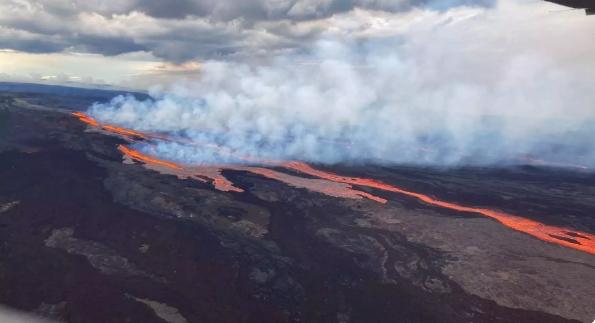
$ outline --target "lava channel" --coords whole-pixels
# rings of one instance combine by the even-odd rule
[[[357,199],[366,198],[381,203],[387,203],[387,200],[369,193],[353,189],[351,185],[343,183],[335,182],[322,179],[315,179],[299,177],[265,168],[259,167],[232,167],[232,169],[241,170],[282,182],[292,187],[303,188],[316,192],[324,194],[328,196],[344,198]]]
[[[96,120],[90,116],[84,113],[80,112],[73,112],[72,115],[78,118],[82,122],[92,127],[101,129],[107,132],[117,134],[125,137],[132,140],[137,139],[147,139],[150,137],[143,133],[133,130],[114,126],[110,125],[105,125],[100,123]]]
[[[149,156],[138,151],[127,147],[123,145],[119,145],[118,148],[128,160],[124,160],[127,162],[134,160],[141,162],[148,168],[162,173],[174,175],[181,179],[191,178],[203,182],[210,180],[215,188],[222,191],[226,191],[243,192],[244,190],[237,187],[230,181],[221,174],[221,168],[216,166],[187,166],[167,161],[162,160]]]
[[[130,148],[120,145],[118,148],[128,160],[135,160],[141,162],[148,168],[167,174],[175,175],[179,178],[189,178],[205,182],[209,180],[215,188],[221,191],[226,191],[243,192],[244,190],[235,186],[231,181],[224,177],[221,173],[225,169],[230,170],[243,171],[258,175],[281,182],[293,187],[303,188],[329,196],[354,199],[359,199],[366,198],[381,203],[386,203],[387,200],[359,190],[354,190],[351,185],[343,183],[339,183],[321,179],[312,179],[299,177],[269,169],[260,167],[241,166],[233,165],[184,165],[162,160],[152,157]]]
[[[320,178],[326,179],[332,181],[354,185],[363,186],[413,197],[430,205],[461,212],[467,212],[479,214],[496,220],[510,228],[533,236],[541,240],[571,248],[592,254],[595,254],[595,235],[589,233],[572,230],[544,224],[533,220],[502,212],[484,208],[469,207],[449,202],[439,200],[423,194],[409,191],[387,184],[371,179],[341,176],[336,174],[315,169],[306,163],[300,162],[289,162],[282,165],[282,166],[289,169]]]
[[[366,198],[385,204],[387,200],[368,193],[353,189],[353,185],[362,186],[412,197],[422,201],[426,204],[460,212],[476,213],[495,220],[514,230],[528,234],[540,240],[571,248],[595,255],[595,235],[588,233],[544,224],[533,220],[494,210],[483,208],[471,207],[435,199],[427,195],[406,190],[371,179],[343,176],[316,169],[303,162],[294,161],[281,163],[274,161],[262,161],[263,164],[276,165],[325,180],[326,182],[315,182],[311,179],[302,178],[264,168],[227,165],[223,166],[192,166],[182,165],[148,156],[120,144],[119,149],[128,159],[142,162],[148,167],[163,172],[174,174],[181,178],[191,178],[201,181],[206,182],[205,178],[209,179],[217,190],[243,192],[243,189],[236,187],[221,174],[222,168],[246,171],[283,182],[291,186],[305,188],[331,196],[357,199]],[[152,138],[151,136],[131,130],[101,124],[91,117],[83,113],[77,112],[72,114],[86,124],[133,139],[141,139]],[[330,183],[339,183],[345,186],[329,186]],[[168,140],[163,136],[155,136],[159,139]],[[217,149],[222,147],[215,145]]]

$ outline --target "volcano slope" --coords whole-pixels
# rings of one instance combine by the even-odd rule
[[[407,167],[353,166],[314,167],[320,171],[372,179],[439,200],[475,208],[493,210],[559,229],[561,233],[548,241],[476,212],[453,210],[413,196],[372,186],[340,183],[296,167],[237,167],[202,169],[203,177],[171,171],[166,164],[143,162],[142,156],[129,154],[130,136],[87,125],[62,107],[43,104],[38,94],[33,102],[24,94],[0,93],[0,304],[62,322],[173,322],[591,322],[595,317],[595,256],[589,249],[595,227],[595,176],[590,172],[528,166],[512,168],[474,168],[442,170]],[[227,184],[210,178],[228,180]]]

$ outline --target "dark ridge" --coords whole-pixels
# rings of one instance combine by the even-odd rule
[[[553,237],[553,238],[569,242],[575,244],[580,245],[582,244],[578,241],[574,239],[569,238],[556,235],[549,234],[549,236]]]
[[[23,96],[31,103],[43,105],[50,105],[54,107],[72,110],[85,110],[91,105],[97,102],[107,102],[116,97],[122,95],[130,95],[139,100],[146,100],[151,98],[148,94],[139,92],[109,89],[105,89],[83,88],[57,85],[53,85],[26,83],[0,82],[0,92],[11,93],[16,96]]]
[[[573,237],[581,238],[585,239],[590,240],[590,238],[575,232],[568,231],[564,233],[566,234]]]

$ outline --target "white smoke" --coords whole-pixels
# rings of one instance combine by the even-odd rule
[[[3,306],[0,306],[0,322],[5,323],[56,323],[58,322],[51,321],[29,314],[20,312],[7,308]]]
[[[591,141],[595,136],[595,44],[592,33],[595,28],[595,19],[577,14],[551,12],[552,6],[541,1],[501,0],[496,7],[489,9],[457,8],[445,12],[421,11],[393,15],[396,32],[386,35],[355,39],[330,33],[328,38],[322,39],[306,54],[294,54],[272,58],[266,63],[211,61],[204,62],[199,81],[176,84],[152,93],[154,100],[141,102],[129,97],[118,97],[108,104],[95,104],[88,112],[102,121],[144,131],[174,133],[200,143],[210,142],[226,147],[241,155],[272,159],[295,159],[327,163],[374,160],[389,163],[408,163],[438,165],[481,164],[512,162],[525,155],[557,162],[569,162],[595,165],[595,150]],[[225,162],[228,158],[202,145],[160,142],[155,148],[139,147],[165,159],[199,163]]]

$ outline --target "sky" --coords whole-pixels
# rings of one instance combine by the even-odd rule
[[[437,28],[474,15],[481,15],[513,1],[534,26],[546,30],[575,25],[585,32],[595,24],[580,11],[562,11],[564,7],[536,0],[447,0],[198,0],[127,0],[117,1],[95,0],[4,0],[0,2],[0,79],[48,82],[76,82],[106,84],[143,89],[177,80],[198,77],[201,63],[209,60],[267,62],[273,57],[309,52],[322,39],[332,38],[341,41],[370,41],[403,37],[420,28]]]

